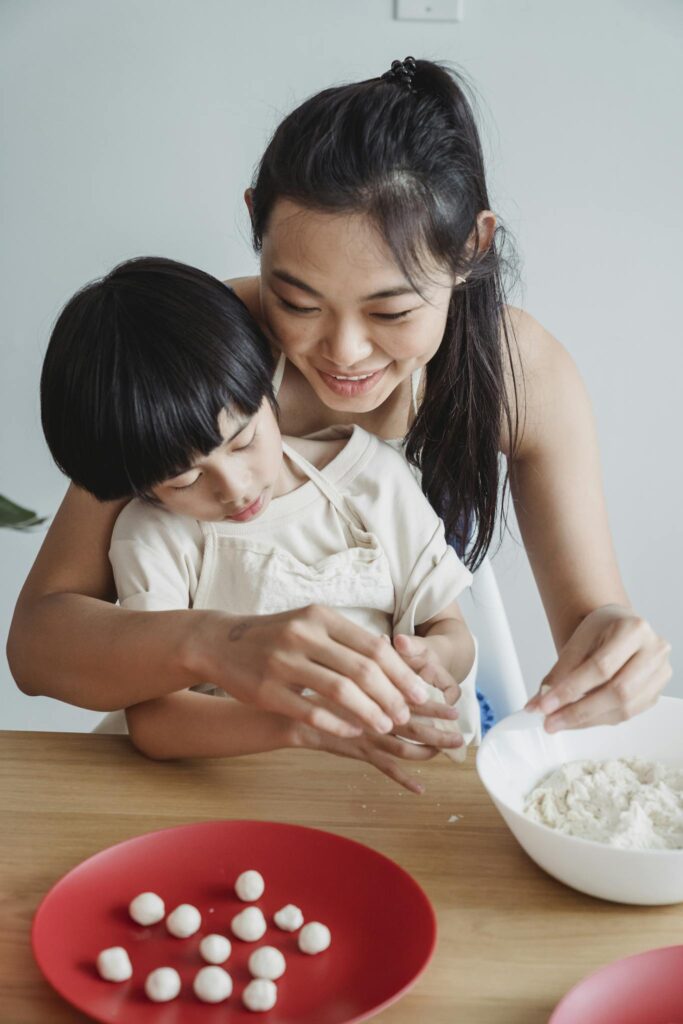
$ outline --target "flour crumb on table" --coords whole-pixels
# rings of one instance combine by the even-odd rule
[[[267,925],[262,912],[258,907],[247,907],[232,919],[231,926],[232,931],[239,939],[249,942],[257,941],[262,938],[265,933]]]
[[[166,920],[166,927],[170,934],[178,938],[186,938],[196,933],[199,929],[201,925],[201,916],[199,910],[191,904],[181,904],[172,911],[168,916]]]
[[[210,934],[203,937],[199,946],[199,952],[203,959],[208,963],[214,965],[219,965],[224,963],[230,957],[232,946],[228,938],[218,934]]]
[[[285,931],[292,932],[300,928],[304,921],[303,914],[299,907],[291,904],[287,904],[274,914],[274,922],[278,928]]]
[[[128,980],[132,975],[132,966],[127,951],[122,947],[113,947],[100,951],[96,963],[99,975],[105,980],[113,982],[120,982]]]
[[[154,970],[147,976],[144,987],[147,997],[154,1002],[167,1002],[177,997],[181,988],[181,981],[180,976],[176,970],[170,967],[161,967]]]
[[[144,926],[149,926],[159,922],[165,917],[165,905],[163,900],[156,893],[150,892],[145,892],[140,894],[131,901],[128,908],[130,917],[137,923]]]
[[[221,967],[213,965],[201,968],[196,975],[193,982],[193,991],[199,1000],[209,1003],[218,1003],[223,1001],[231,995],[233,987],[231,976]]]
[[[262,1012],[272,1009],[277,1000],[277,987],[273,981],[266,979],[254,979],[245,988],[242,995],[242,1000],[245,1006],[251,1011]]]
[[[638,850],[683,849],[683,769],[635,758],[622,758],[604,761],[582,760],[567,763],[547,775],[526,798],[524,812],[530,819],[568,835],[609,845],[618,848]]]
[[[263,877],[258,871],[253,870],[249,870],[240,874],[235,883],[234,889],[238,898],[244,902],[252,902],[260,899],[265,890],[265,883]]]
[[[315,955],[325,950],[330,946],[331,940],[331,934],[329,929],[324,924],[317,922],[312,922],[307,924],[302,928],[298,938],[298,945],[300,950],[305,953],[311,955]]]

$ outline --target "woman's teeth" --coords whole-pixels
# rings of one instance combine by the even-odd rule
[[[332,374],[331,375],[334,379],[342,381],[353,381],[364,380],[369,378],[374,375],[377,371],[372,372],[364,375],[352,376],[340,376]]]

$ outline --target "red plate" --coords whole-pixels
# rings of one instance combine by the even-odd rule
[[[359,843],[318,830],[285,824],[245,821],[217,821],[158,831],[123,842],[91,857],[60,880],[43,899],[34,919],[32,938],[35,957],[45,977],[66,1000],[98,1021],[133,1024],[213,1024],[261,1020],[273,1024],[351,1024],[364,1020],[398,999],[427,967],[436,943],[436,923],[431,904],[415,880],[392,861]],[[225,966],[233,978],[234,992],[225,1003],[214,1005],[198,1002],[191,989],[192,978],[203,963],[197,950],[202,935],[214,932],[228,936],[234,947]],[[265,943],[279,947],[287,957],[287,971],[278,983],[278,1003],[268,1014],[253,1014],[243,1007],[240,996],[249,979],[246,963],[252,950]],[[127,914],[128,902],[142,891],[155,891],[165,900],[167,912],[182,902],[195,904],[202,914],[202,926],[197,934],[181,941],[168,935],[163,921],[149,928],[136,925]],[[268,931],[259,943],[243,943],[230,933],[230,919],[245,906],[234,894],[233,883],[242,870],[259,869],[267,883],[264,895],[258,902],[268,921]],[[324,953],[311,957],[297,951],[296,936],[274,927],[271,915],[287,902],[301,906],[305,920],[318,920],[330,926],[333,945]],[[147,972],[159,966],[175,966],[182,978],[180,997],[168,1004],[152,1004],[142,991]],[[134,972],[129,982],[114,984],[100,979],[94,965],[101,949],[117,945],[127,948]]]
[[[611,963],[579,982],[564,998],[553,1013],[549,1024],[665,1024],[683,1024],[683,944],[652,950]]]

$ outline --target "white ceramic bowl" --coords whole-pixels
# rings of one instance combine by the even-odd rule
[[[485,738],[477,753],[477,769],[484,786],[517,840],[530,857],[549,874],[571,887],[593,896],[616,902],[646,905],[672,904],[683,901],[683,850],[627,850],[566,835],[528,819],[522,812],[524,798],[546,774],[566,762],[582,759],[601,760],[631,756],[683,767],[683,700],[663,696],[653,708],[617,726],[605,726],[548,734],[543,730],[543,716],[522,711],[508,717],[492,728]]]

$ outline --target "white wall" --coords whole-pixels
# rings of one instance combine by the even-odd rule
[[[178,258],[223,276],[251,273],[255,268],[241,196],[265,142],[279,118],[303,97],[329,84],[378,74],[406,53],[458,62],[473,77],[482,96],[493,202],[516,234],[525,262],[523,303],[572,351],[591,390],[600,426],[608,501],[625,579],[637,608],[674,641],[678,639],[683,538],[678,512],[683,503],[680,463],[682,358],[679,319],[682,163],[681,118],[683,7],[677,0],[574,0],[465,0],[465,21],[458,25],[394,21],[392,0],[10,0],[0,8],[0,77],[5,99],[2,116],[1,409],[0,491],[44,512],[56,509],[66,485],[51,463],[39,429],[38,378],[49,329],[61,305],[77,287],[127,256],[153,253]],[[547,628],[522,551],[509,540],[496,561],[529,686],[535,686],[554,657]],[[87,728],[91,715],[19,694],[2,662],[2,724],[13,728]],[[5,636],[15,596],[34,556],[39,537],[1,532],[0,630]]]

